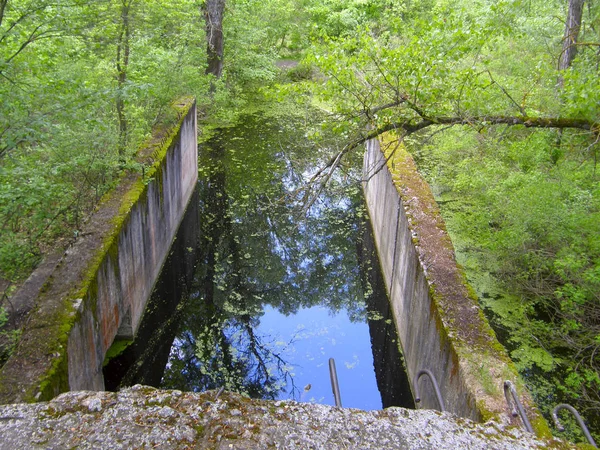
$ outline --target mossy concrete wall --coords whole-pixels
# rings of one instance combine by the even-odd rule
[[[193,107],[180,125],[179,134],[168,150],[155,177],[148,182],[145,190],[130,210],[127,218],[123,223],[117,240],[116,253],[107,255],[97,272],[95,292],[89,292],[81,305],[81,318],[73,326],[68,342],[69,390],[104,390],[102,366],[106,352],[117,335],[121,338],[134,338],[146,305],[185,212],[188,202],[196,184],[198,175],[196,114]]]
[[[537,433],[544,434],[548,432],[547,426],[521,385],[516,370],[485,319],[472,292],[455,260],[452,245],[428,185],[419,176],[410,155],[396,142],[386,143],[383,153],[379,140],[368,141],[364,161],[363,186],[380,262],[412,388],[414,393],[414,378],[421,369],[431,370],[438,381],[447,410],[460,416],[479,421],[495,418],[504,422],[521,423],[510,415],[503,393],[503,380],[510,380],[517,385]],[[419,383],[422,407],[438,410],[438,403],[429,380],[424,375]]]
[[[106,197],[77,241],[70,247],[40,290],[16,351],[0,372],[0,403],[48,399],[67,390],[103,390],[102,366],[105,356],[115,337],[131,338],[135,333],[148,300],[196,184],[198,175],[196,107],[193,99],[186,99],[174,105],[171,117],[155,131],[152,138],[139,152],[137,161],[144,165],[142,173],[132,173],[124,177],[119,186]]]

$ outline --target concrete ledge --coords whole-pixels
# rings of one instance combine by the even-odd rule
[[[0,372],[0,402],[30,401],[51,398],[63,391],[83,389],[103,390],[102,366],[106,352],[116,335],[131,336],[135,333],[146,303],[165,259],[197,180],[197,129],[195,101],[187,98],[173,106],[171,117],[166,124],[156,129],[151,139],[138,153],[138,161],[145,166],[143,174],[129,173],[112,192],[107,195],[76,241],[64,254],[37,294],[37,298],[29,303],[35,305],[28,317],[18,347]]]
[[[365,411],[307,403],[253,400],[234,394],[225,392],[215,399],[217,392],[194,393],[175,391],[164,391],[138,385],[118,392],[69,392],[48,403],[0,406],[0,449],[95,448],[118,449],[144,448],[179,449],[234,449],[241,450],[268,449],[304,450],[309,449],[407,449],[434,450],[445,449],[494,450],[539,449],[547,448],[564,449],[576,447],[557,440],[541,440],[517,428],[494,423],[478,424],[451,414],[428,410],[412,410],[397,408],[375,411]]]
[[[379,140],[368,141],[364,162],[363,186],[380,261],[411,384],[419,370],[428,369],[436,376],[448,411],[476,421],[497,420],[501,422],[519,424],[521,420],[511,417],[503,392],[503,381],[510,380],[516,384],[530,420],[539,435],[550,435],[549,428],[520,382],[517,371],[483,315],[473,290],[468,286],[464,274],[455,261],[454,250],[430,188],[419,175],[412,159],[400,144],[389,137],[382,153]],[[426,376],[419,383],[422,407],[434,409],[438,407],[433,388]]]

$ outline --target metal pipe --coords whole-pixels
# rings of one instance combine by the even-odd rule
[[[440,407],[440,411],[444,412],[446,410],[439,386],[435,377],[431,371],[426,369],[421,369],[417,374],[414,380],[413,384],[415,396],[415,403],[420,403],[421,400],[418,385],[419,380],[422,375],[427,375],[430,379],[434,388],[435,394]]]
[[[530,422],[521,403],[519,399],[515,388],[512,382],[507,379],[504,383],[504,394],[507,402],[509,406],[512,410],[511,413],[513,417],[520,415],[522,421],[525,427],[528,432],[532,433],[534,432]],[[511,402],[509,397],[508,392],[512,395],[513,402]]]
[[[336,368],[334,359],[330,357],[329,362],[329,366],[331,383],[336,407],[342,407],[341,397],[340,394]]]
[[[558,404],[554,409],[552,413],[553,420],[556,426],[559,431],[564,431],[564,428],[560,422],[557,414],[560,409],[566,409],[572,413],[575,417],[585,436],[589,443],[594,447],[598,448],[595,442],[583,420],[578,412],[575,408],[568,404]]]

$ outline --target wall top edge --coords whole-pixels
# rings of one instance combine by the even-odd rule
[[[508,413],[502,387],[504,380],[511,380],[523,396],[532,422],[539,435],[550,435],[549,427],[535,406],[507,352],[497,339],[495,333],[481,310],[476,293],[467,280],[463,268],[457,263],[454,248],[439,209],[429,185],[420,175],[412,157],[398,138],[388,133],[367,143],[367,151],[373,152],[370,159],[371,167],[364,167],[374,178],[383,172],[382,167],[386,166],[399,197],[412,235],[412,241],[418,257],[420,268],[423,272],[429,286],[429,294],[442,322],[443,333],[456,353],[462,374],[477,400],[477,406],[484,420]],[[368,172],[365,179],[370,180]]]

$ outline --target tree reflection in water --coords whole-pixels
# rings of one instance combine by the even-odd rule
[[[306,125],[299,116],[282,123],[258,115],[244,117],[237,127],[222,130],[200,147],[199,220],[198,258],[194,275],[183,300],[171,301],[182,311],[161,383],[161,387],[197,391],[222,387],[254,397],[274,399],[285,393],[298,399],[303,387],[295,386],[293,380],[294,367],[286,360],[286,349],[294,342],[277,342],[278,336],[261,335],[257,329],[265,307],[269,306],[287,316],[305,308],[320,305],[334,314],[345,310],[352,321],[366,321],[366,316],[356,250],[360,237],[358,217],[363,214],[359,184],[349,168],[332,182],[332,186],[304,215],[298,201],[302,194],[295,191],[319,164],[321,157],[317,147],[305,137]],[[140,383],[140,378],[128,377],[127,384]]]

